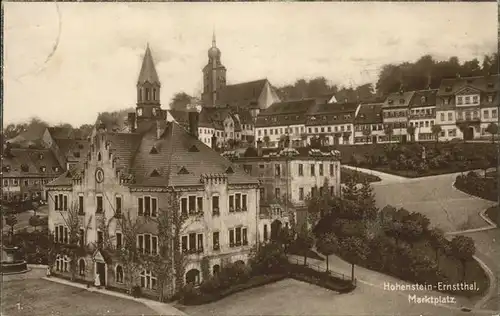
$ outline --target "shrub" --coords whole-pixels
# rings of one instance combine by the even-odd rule
[[[187,283],[182,289],[180,294],[180,298],[181,302],[185,302],[196,301],[199,296],[200,296],[200,291],[191,283]]]
[[[142,293],[141,291],[141,287],[137,285],[135,286],[133,286],[132,289],[131,293],[134,298],[138,298],[141,297]]]
[[[222,289],[221,279],[217,276],[213,276],[203,281],[201,285],[200,286],[200,291],[205,293],[209,293],[218,291]]]
[[[267,274],[278,273],[282,272],[286,265],[288,261],[287,257],[283,249],[280,244],[272,242],[262,246],[259,249],[253,256],[250,262],[251,267],[254,274]]]

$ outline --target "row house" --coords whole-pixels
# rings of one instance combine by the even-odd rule
[[[392,93],[388,95],[382,106],[382,112],[385,134],[384,141],[394,142],[406,142],[408,137],[407,130],[409,115],[409,105],[415,91],[399,91],[401,92]]]
[[[354,144],[373,144],[386,141],[382,116],[382,103],[362,103],[359,107],[354,122]]]
[[[487,76],[446,79],[442,80],[440,87],[437,93],[436,116],[436,122],[441,128],[441,132],[439,136],[439,140],[449,140],[457,138],[469,140],[486,136],[486,129],[489,124],[498,122],[499,91],[500,92],[499,75],[489,75]]]
[[[315,196],[319,194],[329,194],[337,196],[341,193],[340,155],[338,151],[323,152],[317,149],[299,148],[292,148],[290,142],[288,147],[278,149],[274,148],[268,149],[260,147],[247,149],[246,153],[238,155],[233,152],[224,153],[226,157],[242,168],[250,175],[259,179],[261,183],[260,191],[261,205],[261,220],[260,224],[261,240],[266,240],[270,229],[267,225],[276,220],[280,221],[282,226],[286,226],[290,223],[294,223],[300,226],[307,222],[306,217],[305,202],[308,196]],[[328,182],[328,192],[323,192],[324,181]]]
[[[305,125],[307,113],[311,110],[316,103],[315,99],[306,99],[304,100],[291,101],[275,103],[265,110],[260,111],[256,121],[255,130],[255,137],[256,143],[263,142],[266,147],[278,147],[280,143],[287,137],[294,147],[300,147],[307,139],[307,133]]]
[[[314,137],[321,139],[323,144],[327,145],[354,144],[354,121],[359,105],[358,103],[324,103],[322,104],[316,104],[310,108],[306,116],[306,130],[308,142]]]
[[[46,200],[45,185],[61,175],[64,170],[59,163],[52,151],[47,149],[11,148],[8,143],[4,150],[2,158],[2,197],[3,201],[7,201],[42,200]]]
[[[146,51],[137,86],[137,90],[156,89],[156,93],[149,94],[138,91],[137,110],[128,117],[135,120],[130,132],[113,132],[106,130],[104,126],[98,126],[83,163],[68,171],[48,185],[49,195],[49,229],[58,243],[68,243],[69,212],[77,212],[79,244],[87,247],[88,251],[74,262],[69,262],[67,257],[59,254],[54,265],[54,273],[69,275],[67,265],[77,264],[80,280],[91,281],[98,275],[102,286],[112,289],[128,289],[126,280],[135,280],[146,296],[158,297],[158,274],[144,265],[135,275],[128,275],[117,253],[130,246],[125,239],[126,234],[135,233],[135,247],[146,254],[156,256],[162,248],[159,228],[155,219],[178,217],[186,218],[181,227],[179,237],[179,249],[173,249],[164,256],[167,261],[178,251],[185,256],[186,266],[179,271],[174,268],[168,273],[180,275],[185,283],[198,284],[203,281],[203,265],[207,263],[210,275],[218,273],[223,265],[232,262],[246,264],[251,250],[258,242],[259,235],[257,231],[259,202],[258,179],[252,177],[200,141],[198,133],[199,112],[193,111],[188,114],[188,130],[175,122],[168,122],[166,112],[160,108],[160,85],[149,47]],[[163,289],[167,298],[179,290],[178,284],[166,282]],[[127,229],[128,218],[134,226],[134,230]]]
[[[423,90],[415,91],[409,105],[409,126],[414,126],[414,134],[408,136],[415,141],[425,141],[436,140],[432,130],[435,123],[436,113],[436,101],[437,89],[430,89],[428,90]]]

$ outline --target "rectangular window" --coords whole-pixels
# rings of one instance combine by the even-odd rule
[[[448,114],[448,121],[450,121],[454,118],[452,118],[452,114],[450,111]]]
[[[117,214],[121,214],[122,205],[122,201],[121,197],[118,196],[114,199],[116,200],[115,202],[116,206],[115,213]]]
[[[445,121],[445,117],[444,113],[440,113],[440,119],[441,121]]]
[[[230,247],[234,247],[235,240],[234,231],[235,230],[229,230],[229,239]]]
[[[151,198],[151,215],[152,217],[156,217],[157,215],[157,209],[158,207],[157,202],[157,198]]]
[[[203,251],[204,247],[203,242],[203,234],[198,234],[197,237],[198,241],[197,239],[197,250],[199,251]]]
[[[229,211],[232,212],[234,211],[234,197],[235,196],[231,195],[229,197]]]
[[[488,110],[484,110],[483,113],[484,118],[487,119],[489,118],[489,111]]]
[[[322,162],[319,166],[319,175],[322,176],[324,175],[324,167]]]
[[[492,113],[492,118],[497,118],[497,111],[498,110],[494,109],[490,112]]]
[[[156,236],[152,236],[151,239],[152,247],[152,251],[150,252],[154,255],[157,255],[158,253],[158,237]]]
[[[120,233],[116,233],[116,247],[117,249],[121,249],[122,247],[122,234]]]
[[[54,233],[56,234],[54,236],[55,242],[59,242],[59,226],[56,226],[55,229]]]
[[[103,238],[103,233],[102,231],[98,231],[97,234],[97,242],[99,246],[102,246],[104,241]]]
[[[145,196],[144,199],[144,216],[150,216],[151,214],[151,198],[149,196]]]
[[[214,232],[213,235],[213,248],[214,250],[218,250],[220,249],[219,238],[219,232]]]
[[[150,254],[151,252],[151,235],[149,234],[145,234],[144,237],[144,251],[146,254]]]
[[[330,195],[333,196],[334,196],[334,186],[330,186]]]
[[[247,228],[243,228],[242,231],[242,241],[243,245],[248,245],[247,232]]]
[[[322,186],[320,187],[319,188],[319,195],[322,196],[323,196],[323,192],[324,194],[323,190],[323,186]]]
[[[79,244],[80,246],[84,246],[85,244],[85,234],[83,229],[79,229]],[[57,230],[56,231],[57,233]]]
[[[190,233],[189,236],[189,249],[190,251],[194,251],[196,248],[196,233]]]
[[[317,189],[316,187],[312,187],[311,190],[311,197],[316,197],[317,193]]]
[[[69,196],[65,195],[63,197],[63,210],[66,211],[68,210],[68,197]]]
[[[63,226],[59,226],[59,238],[60,242],[64,242],[64,228]]]
[[[138,235],[137,238],[137,246],[140,252],[141,251],[142,253],[143,249],[144,241],[144,236],[142,235]]]
[[[186,252],[188,249],[188,236],[182,236],[181,243],[181,248],[183,252]]]
[[[281,175],[281,171],[280,166],[281,165],[277,164],[275,166],[275,174],[276,176],[280,176]]]
[[[79,203],[78,201],[78,212],[81,214],[85,213],[84,212],[84,207],[83,202],[84,204],[84,198],[83,196],[79,196],[78,199]]]
[[[242,241],[241,234],[241,228],[239,227],[235,229],[236,241],[236,246],[240,246]]]
[[[144,214],[143,202],[143,198],[141,197],[139,198],[138,199],[138,214],[139,216],[143,216]]]
[[[235,194],[235,199],[236,209],[239,210],[241,209],[241,195],[242,194],[239,193]]]
[[[247,194],[243,194],[242,197],[242,210],[246,211],[247,209]]]
[[[298,164],[298,172],[299,176],[303,176],[303,164]]]
[[[302,201],[304,200],[304,188],[299,188],[299,200]]]
[[[275,188],[275,198],[279,199],[281,195],[280,192],[280,188]]]
[[[334,164],[330,164],[329,166],[329,170],[330,176],[334,176]]]
[[[188,207],[187,198],[181,198],[181,213],[183,216],[187,216],[188,214]]]
[[[189,196],[188,198],[189,208],[189,212],[190,214],[194,214],[196,210],[196,196]]]
[[[59,210],[64,210],[63,205],[63,195],[61,194],[59,194]],[[16,183],[15,185],[17,185]]]
[[[103,197],[101,196],[97,196],[96,199],[97,203],[95,204],[97,204],[96,213],[102,213],[103,211]]]
[[[212,199],[212,209],[213,215],[219,215],[219,197],[217,196],[213,196]]]
[[[54,202],[55,206],[54,208],[55,210],[59,210],[59,196],[57,195],[55,195]]]
[[[197,211],[201,213],[202,211],[203,213],[203,197],[197,197]]]
[[[315,166],[316,165],[312,164],[310,165],[311,175],[311,176],[315,176]]]

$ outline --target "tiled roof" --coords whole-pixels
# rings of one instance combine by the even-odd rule
[[[358,106],[358,103],[334,103],[330,104],[317,104],[311,108],[307,114],[306,125],[324,125],[353,123],[356,110]]]
[[[53,139],[60,151],[60,154],[64,156],[68,161],[83,161],[89,148],[90,144],[89,140],[75,139],[69,139],[57,138],[59,139]]]
[[[420,107],[431,106],[435,106],[436,104],[436,95],[438,90],[437,89],[433,89],[431,90],[421,90],[415,91],[414,95],[410,101],[410,108]]]
[[[389,108],[393,108],[408,107],[411,100],[414,94],[414,91],[409,91],[405,92],[397,92],[389,94],[386,99],[383,105],[383,109]]]
[[[41,144],[40,139],[41,141],[44,131],[45,133],[46,126],[41,124],[32,124],[34,125],[30,125],[28,129],[24,131],[15,137],[8,140],[7,141],[11,143],[15,143],[23,145],[36,144]]]
[[[361,104],[356,117],[355,118],[355,123],[358,124],[375,124],[382,123],[382,103],[371,103],[369,104]]]
[[[160,81],[156,71],[154,63],[150,49],[148,44],[146,49],[143,61],[138,80],[138,84],[142,84],[147,82],[160,84]]]
[[[446,96],[453,95],[463,88],[468,86],[479,90],[482,92],[492,92],[500,90],[500,75],[492,75],[490,76],[470,77],[447,79],[443,79],[439,88],[437,95],[442,96]]]
[[[116,158],[117,169],[121,170],[123,175],[134,179],[129,185],[135,187],[162,187],[197,186],[201,184],[200,179],[203,175],[220,175],[227,176],[229,184],[258,184],[258,179],[250,176],[206,145],[190,134],[176,122],[161,122],[162,133],[160,139],[157,138],[157,126],[152,123],[142,134],[136,133],[105,133],[105,140],[110,142],[109,147]],[[74,175],[80,173],[79,166],[60,177],[49,185],[68,185]],[[233,173],[228,172],[228,167],[232,167]],[[155,152],[151,153],[154,146]]]
[[[277,126],[300,124],[305,124],[305,116],[307,113],[316,103],[316,99],[303,99],[305,100],[288,101],[275,103],[263,111],[260,112],[257,120],[256,127]]]
[[[253,81],[230,85],[228,85],[222,89],[218,91],[218,95],[216,103],[222,106],[228,105],[233,106],[248,107],[253,103],[257,102],[263,90],[265,85],[269,81],[266,79],[262,79]]]
[[[47,184],[47,186],[51,187],[52,186],[71,186],[73,183],[73,178],[78,177],[82,177],[83,175],[83,164],[80,163],[72,168],[72,169],[66,171],[58,177],[53,181]]]
[[[63,170],[52,151],[45,149],[12,148],[11,148],[10,149],[10,156],[5,150],[4,153],[2,167],[2,177],[55,177],[61,174]]]
[[[85,139],[87,135],[82,135],[82,134],[79,130],[75,130],[70,128],[60,127],[48,127],[48,130],[53,139]]]

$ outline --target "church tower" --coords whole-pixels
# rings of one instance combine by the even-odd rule
[[[208,63],[203,69],[203,88],[202,99],[205,106],[214,107],[218,98],[218,91],[226,86],[226,68],[222,65],[221,60],[221,54],[220,50],[216,47],[216,41],[215,32],[213,32],[212,47],[208,51]]]
[[[150,48],[148,43],[146,49],[137,83],[137,100],[136,113],[137,123],[158,118],[161,116],[160,93],[161,84],[157,73],[155,67]]]

